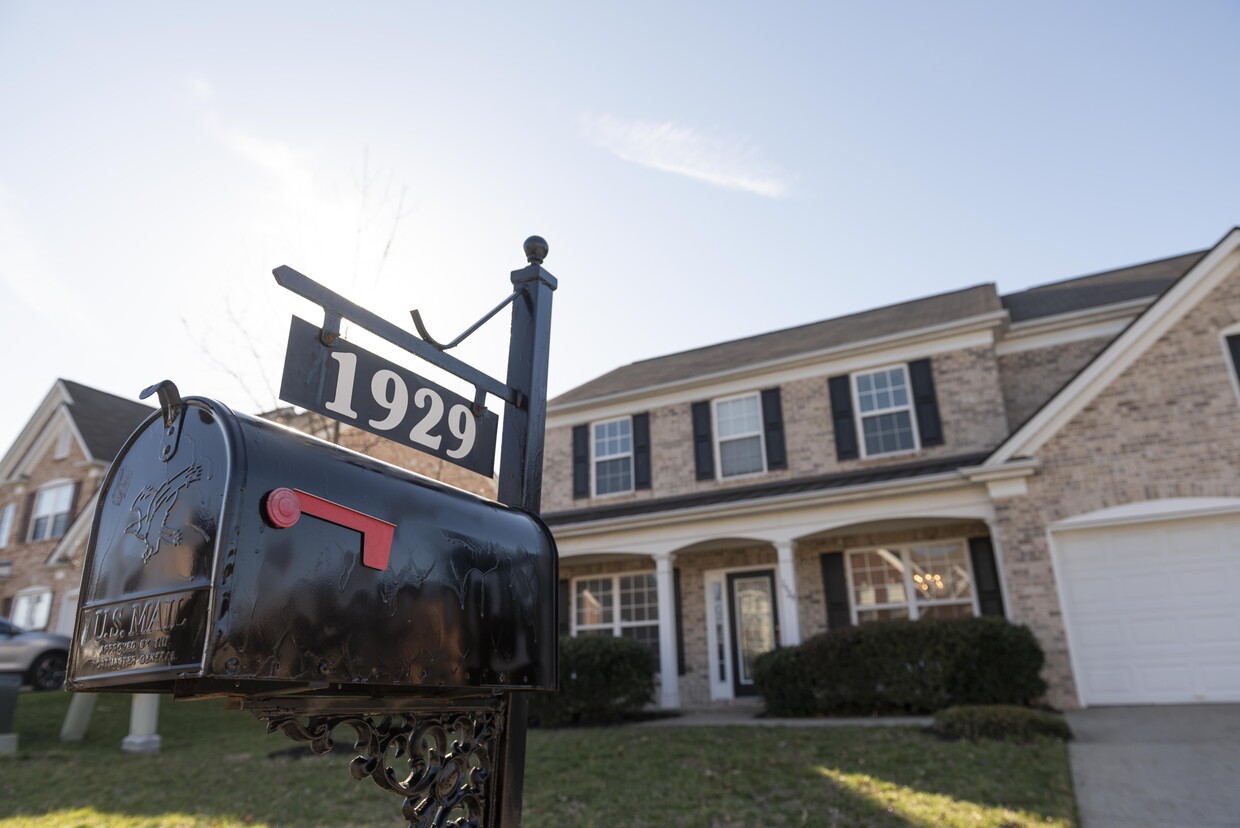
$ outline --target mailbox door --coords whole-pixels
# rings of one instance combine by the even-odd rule
[[[83,583],[67,685],[72,690],[118,687],[138,691],[164,692],[176,677],[201,673],[212,589],[216,545],[228,483],[228,449],[218,416],[209,407],[189,401],[176,428],[170,434],[158,413],[144,423],[128,440],[101,486],[83,574]]]

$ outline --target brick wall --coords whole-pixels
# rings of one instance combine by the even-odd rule
[[[1014,431],[1048,401],[1050,397],[1068,382],[1112,341],[1113,337],[1102,337],[1067,343],[999,356],[998,364],[1009,428]]]
[[[992,347],[985,346],[944,353],[931,359],[945,443],[919,452],[861,460],[838,461],[836,457],[826,376],[794,381],[780,386],[788,463],[788,469],[721,480],[696,481],[690,403],[650,409],[652,489],[627,494],[574,500],[572,496],[572,425],[548,429],[544,462],[544,512],[554,512],[687,494],[888,465],[987,450],[997,445],[1008,433],[998,363]],[[770,386],[755,382],[754,392]]]
[[[1230,378],[1231,366],[1223,352],[1218,331],[1240,321],[1240,277],[1232,276],[1158,341],[1079,414],[1036,453],[1043,469],[1029,480],[1027,496],[996,500],[997,525],[1013,618],[1033,628],[1048,656],[1046,676],[1051,685],[1050,702],[1065,707],[1076,706],[1076,692],[1046,536],[1046,526],[1067,517],[1129,503],[1175,497],[1240,497],[1240,406]]]

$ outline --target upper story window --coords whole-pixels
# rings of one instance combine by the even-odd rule
[[[30,542],[60,537],[65,533],[69,522],[74,486],[72,481],[42,488],[36,495],[31,516]]]
[[[841,461],[901,454],[944,444],[944,436],[936,394],[931,359],[921,359],[909,363],[829,377],[828,388],[837,459]]]
[[[0,510],[0,549],[8,546],[10,540],[16,509],[16,503],[9,503]]]
[[[650,416],[648,412],[640,412],[629,416],[574,426],[572,430],[572,490],[574,499],[629,493],[651,488],[651,461]]]
[[[646,646],[658,657],[659,653],[658,607],[656,579],[653,572],[578,578],[574,583],[573,635],[610,635],[632,639]]]
[[[938,541],[851,551],[847,557],[856,623],[902,619],[971,617],[976,614],[973,581],[968,550],[964,541]]]
[[[917,440],[908,379],[905,365],[854,375],[858,418],[866,457],[917,450]]]
[[[743,397],[722,400],[715,402],[715,415],[720,474],[723,478],[764,472],[766,468],[763,447],[763,425],[759,394],[754,393]]]
[[[633,455],[632,420],[627,418],[599,423],[592,425],[594,486],[595,496],[633,491]]]

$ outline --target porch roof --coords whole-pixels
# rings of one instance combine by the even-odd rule
[[[629,516],[687,509],[723,503],[746,501],[906,479],[943,473],[978,464],[990,456],[990,451],[923,461],[729,488],[649,500],[639,500],[588,508],[546,513],[540,517],[550,526],[569,525]]]

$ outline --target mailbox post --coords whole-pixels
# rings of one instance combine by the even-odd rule
[[[170,381],[151,387],[162,407],[127,440],[102,485],[88,550],[67,683],[70,690],[165,694],[184,700],[221,696],[319,753],[332,749],[334,732],[345,725],[355,737],[351,774],[404,797],[402,813],[412,826],[519,826],[524,771],[526,692],[557,688],[557,556],[552,535],[539,518],[551,302],[557,280],[542,268],[548,245],[536,236],[524,245],[529,265],[512,273],[513,293],[452,343],[436,342],[414,310],[417,338],[284,266],[275,271],[277,282],[322,306],[323,326],[293,319],[280,397],[478,470],[493,466],[498,418],[484,406],[489,394],[506,404],[497,504],[200,398],[182,398]],[[475,396],[467,399],[344,341],[339,333],[346,318],[475,385]],[[507,380],[501,383],[445,353],[510,303],[512,326]]]

